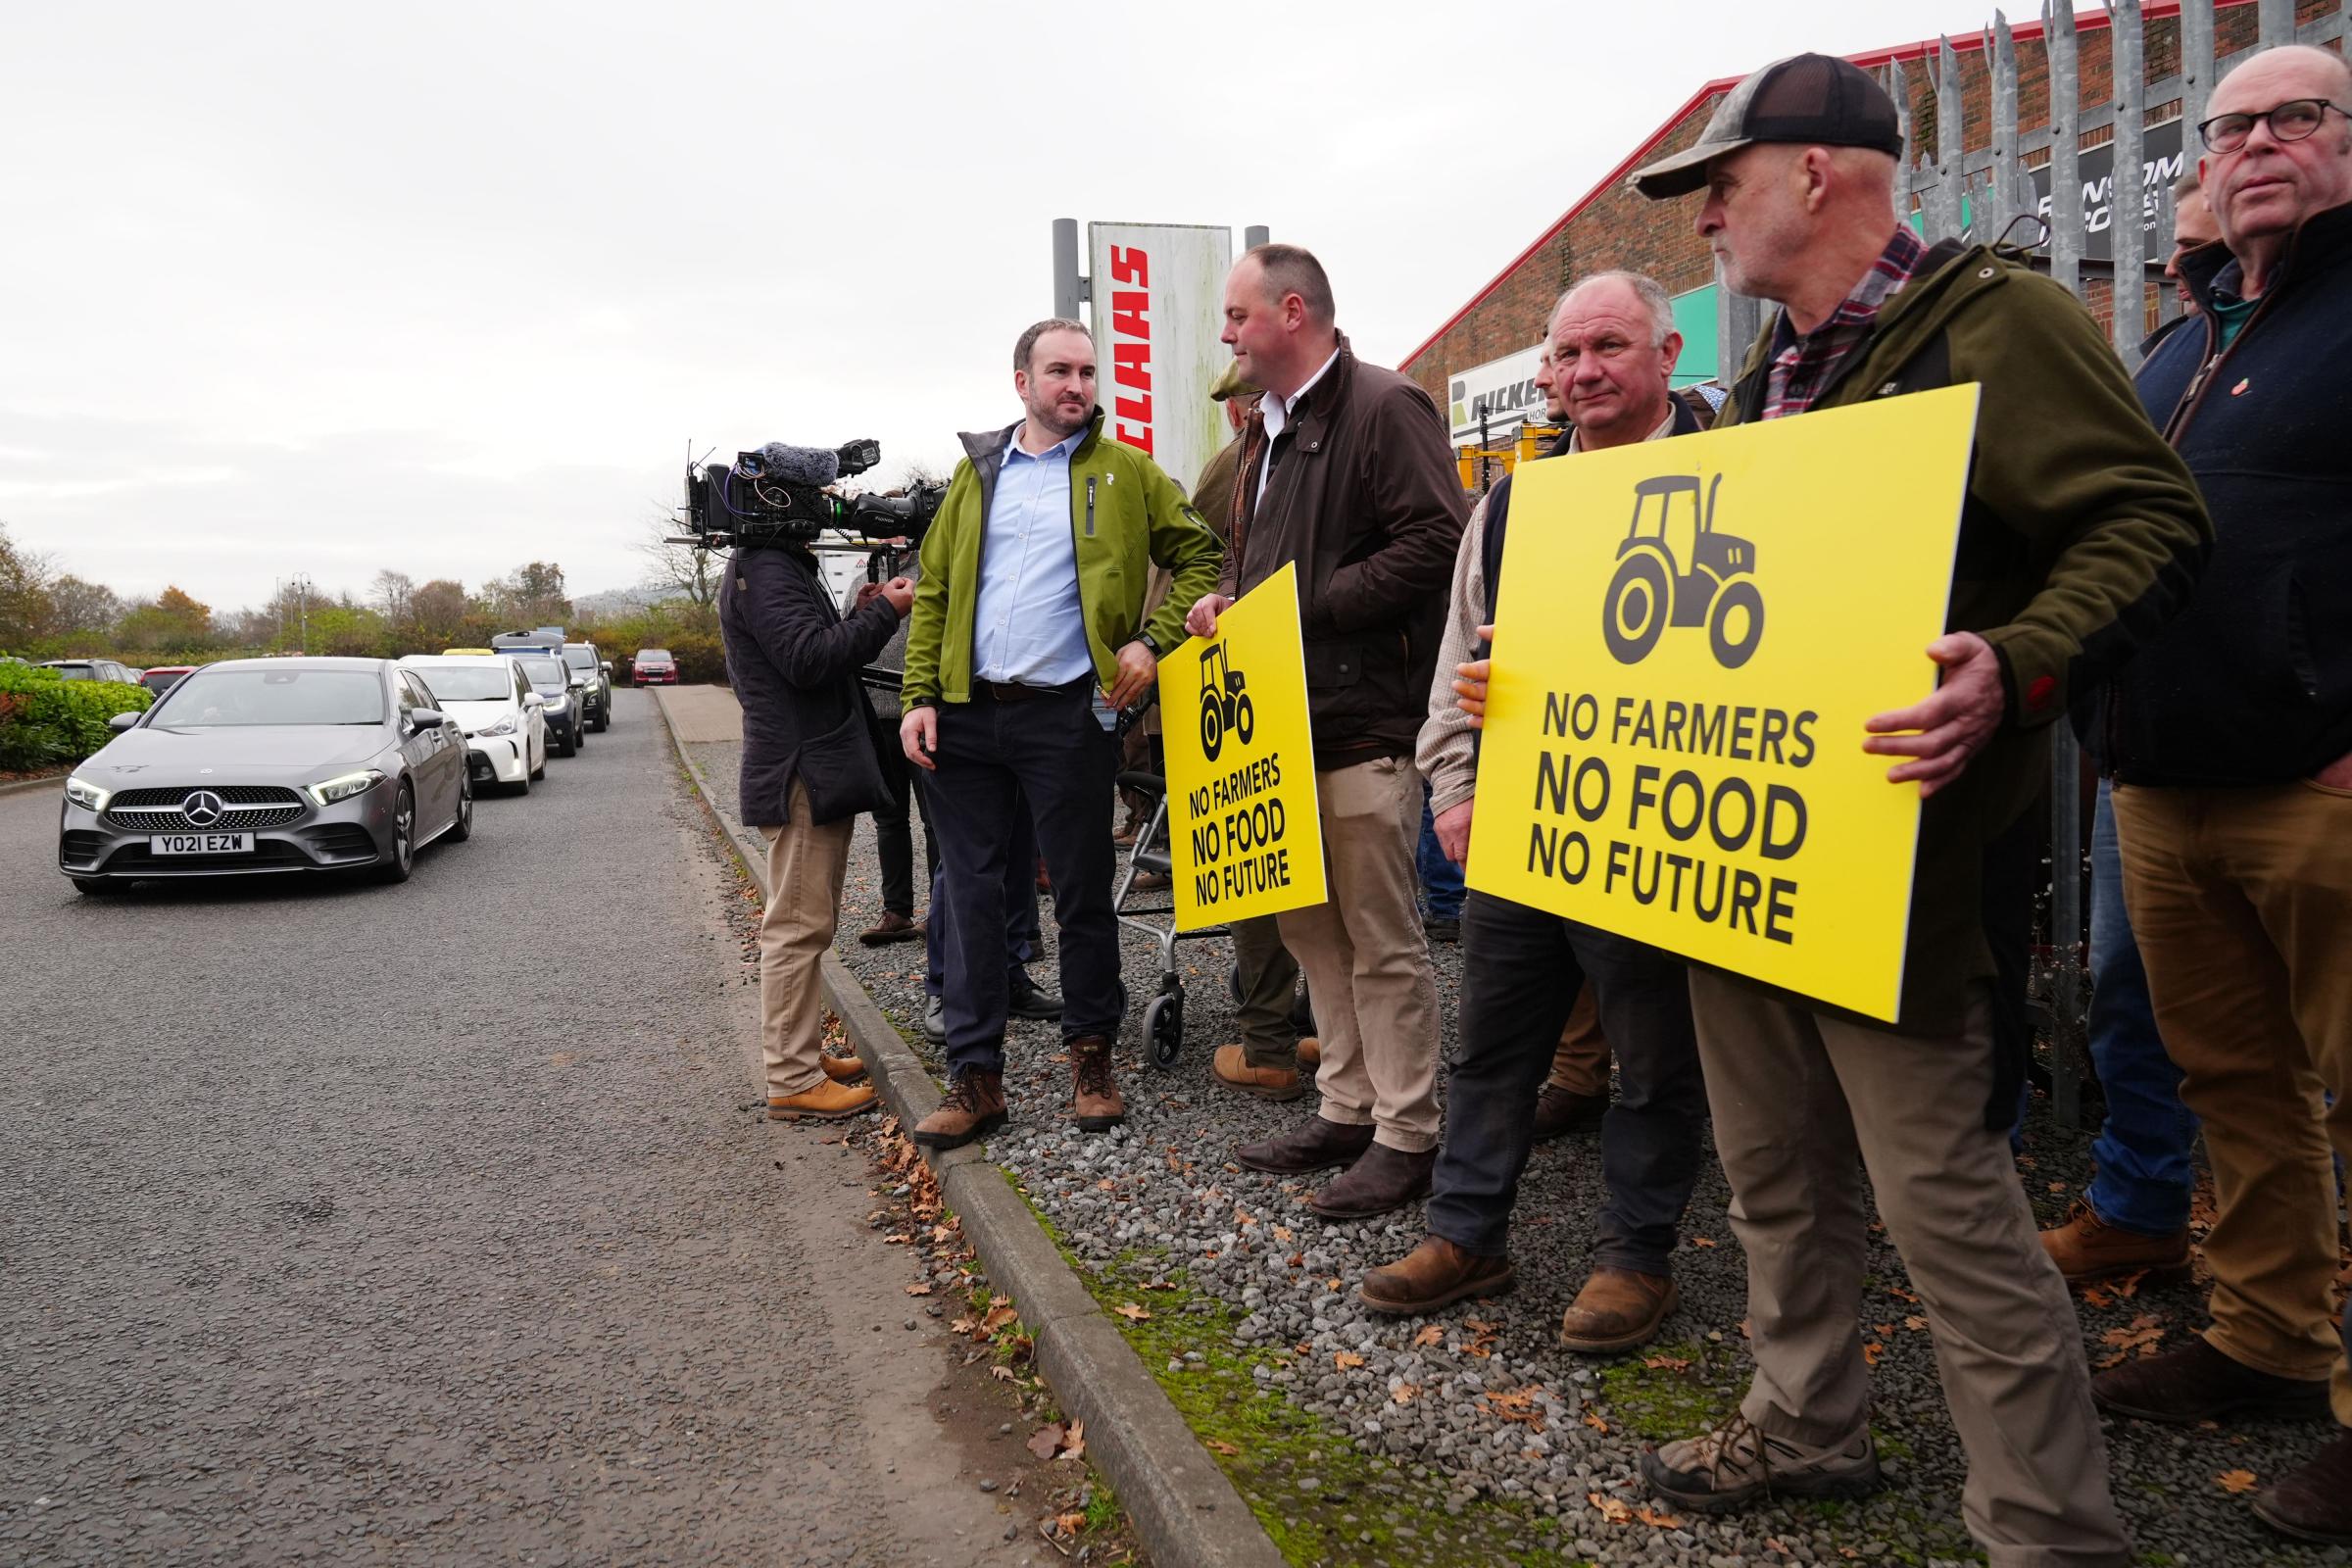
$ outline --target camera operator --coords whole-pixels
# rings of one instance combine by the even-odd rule
[[[820,576],[816,558],[800,542],[779,542],[732,552],[720,582],[719,616],[728,674],[743,710],[744,745],[739,793],[741,816],[766,840],[769,896],[760,931],[761,1034],[769,1120],[839,1119],[868,1110],[876,1103],[872,1085],[849,1083],[864,1070],[855,1057],[826,1057],[819,1047],[822,1012],[819,965],[834,937],[852,832],[858,813],[890,808],[893,800],[875,739],[875,717],[858,671],[881,652],[912,606],[914,584],[904,576],[863,586],[846,618],[837,611]]]

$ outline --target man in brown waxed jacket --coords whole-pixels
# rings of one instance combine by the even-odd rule
[[[1234,347],[1238,369],[1265,394],[1247,433],[1232,495],[1230,544],[1219,591],[1195,605],[1187,629],[1208,635],[1225,606],[1287,564],[1296,564],[1329,893],[1325,904],[1279,915],[1281,934],[1309,980],[1322,1043],[1319,1114],[1297,1131],[1236,1151],[1248,1167],[1286,1174],[1348,1166],[1309,1202],[1325,1218],[1359,1218],[1395,1210],[1428,1193],[1440,1124],[1435,1093],[1439,1024],[1434,980],[1418,912],[1414,859],[1423,797],[1412,757],[1443,630],[1447,584],[1467,511],[1443,417],[1426,392],[1394,371],[1358,362],[1338,330],[1330,282],[1315,257],[1295,245],[1256,246],[1236,264],[1225,288],[1223,340]]]

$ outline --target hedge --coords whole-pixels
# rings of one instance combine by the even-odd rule
[[[155,699],[144,687],[123,683],[62,679],[56,670],[15,662],[0,662],[0,770],[27,772],[82,760],[114,738],[108,720],[119,712],[145,710]]]

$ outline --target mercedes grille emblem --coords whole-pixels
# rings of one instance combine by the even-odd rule
[[[226,808],[221,797],[209,790],[197,790],[183,798],[181,809],[190,825],[197,828],[208,828],[220,819]]]

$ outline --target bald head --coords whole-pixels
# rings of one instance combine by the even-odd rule
[[[2352,66],[2330,51],[2295,44],[2266,51],[2236,67],[2216,85],[2201,129],[2207,149],[2199,163],[2201,181],[2222,235],[2245,270],[2247,282],[2258,292],[2289,237],[2311,216],[2352,202],[2352,127],[2344,109],[2352,103]],[[2287,116],[2287,134],[2280,135],[2280,111]]]

